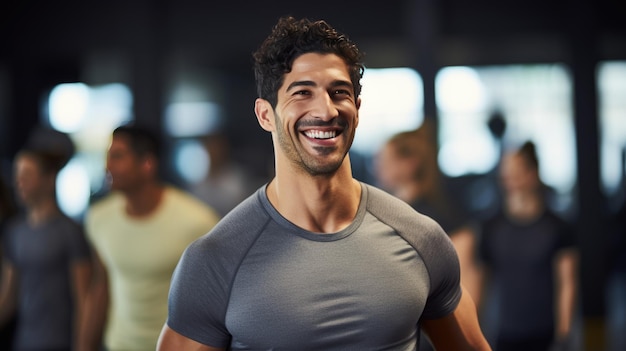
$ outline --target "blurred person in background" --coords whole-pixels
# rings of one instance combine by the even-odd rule
[[[374,173],[376,182],[378,186],[406,202],[419,212],[435,219],[449,236],[458,254],[461,268],[461,282],[476,302],[480,296],[480,289],[481,285],[480,272],[475,261],[476,243],[475,228],[462,206],[460,196],[456,199],[448,193],[437,161],[437,149],[430,123],[426,120],[423,125],[416,130],[397,133],[385,142],[377,154],[374,161]]]
[[[499,212],[482,223],[479,246],[479,256],[484,264],[486,275],[495,285],[496,320],[495,351],[559,350],[567,350],[576,309],[578,252],[575,242],[575,234],[572,227],[547,206],[545,186],[540,179],[538,161],[534,143],[528,141],[518,149],[504,154],[499,170],[503,196],[502,207]]]
[[[70,138],[55,132],[50,132],[51,139],[39,140],[36,136],[16,156],[14,162],[15,187],[18,199],[25,211],[7,225],[3,243],[4,255],[0,301],[0,324],[4,325],[13,314],[17,312],[17,326],[13,350],[76,350],[84,304],[91,273],[90,249],[81,226],[61,212],[56,197],[56,180],[59,172],[69,160],[71,155],[56,147],[55,138]],[[43,132],[35,135],[44,136]]]
[[[190,194],[162,181],[159,174],[159,165],[162,148],[160,139],[148,129],[131,124],[117,127],[113,132],[106,163],[111,192],[90,207],[86,217],[86,226],[88,238],[95,249],[94,278],[88,296],[87,322],[83,327],[83,350],[99,350],[102,343],[107,351],[154,351],[160,330],[167,317],[167,299],[172,273],[181,255],[189,243],[209,231],[217,222],[219,218],[215,211]]]
[[[209,160],[209,169],[205,178],[199,182],[191,185],[189,191],[218,212],[219,216],[223,216],[257,189],[261,182],[256,181],[249,176],[245,169],[232,158],[230,142],[228,136],[219,132],[202,137],[201,141],[207,152]]]

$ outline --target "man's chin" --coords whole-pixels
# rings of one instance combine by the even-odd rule
[[[306,169],[309,174],[313,176],[327,177],[333,175],[340,169],[342,162],[336,162],[334,163],[330,163],[311,165],[307,166]]]

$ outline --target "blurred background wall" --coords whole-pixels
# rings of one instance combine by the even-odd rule
[[[262,184],[272,176],[271,137],[258,127],[253,111],[255,92],[251,55],[281,15],[324,19],[354,40],[366,54],[361,124],[352,154],[356,178],[371,182],[371,158],[384,139],[397,131],[419,127],[425,119],[433,122],[440,152],[439,162],[452,187],[459,189],[460,201],[477,217],[489,211],[494,200],[492,176],[502,150],[530,138],[537,143],[544,181],[556,191],[557,208],[576,222],[583,251],[581,274],[584,329],[590,344],[601,332],[607,311],[605,284],[610,266],[607,256],[611,242],[607,220],[624,202],[624,153],[626,137],[626,7],[622,0],[529,0],[525,1],[493,0],[412,0],[312,2],[271,1],[130,0],[86,1],[4,0],[0,6],[0,161],[2,176],[10,180],[12,158],[36,126],[42,125],[69,133],[77,146],[77,154],[65,173],[65,210],[79,220],[89,202],[104,191],[104,156],[110,131],[118,124],[133,120],[150,125],[164,137],[170,150],[163,170],[169,181],[188,187],[204,179],[212,163],[201,139],[217,135],[227,136],[231,158],[245,168],[255,183]]]

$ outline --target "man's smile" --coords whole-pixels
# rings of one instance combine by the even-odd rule
[[[328,139],[335,138],[337,135],[337,131],[333,130],[333,131],[310,130],[304,132],[305,135],[310,138],[317,139]]]

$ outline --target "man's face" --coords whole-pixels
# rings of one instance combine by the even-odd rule
[[[500,169],[500,178],[505,191],[509,193],[526,193],[534,191],[538,189],[540,182],[536,170],[530,167],[522,156],[515,154],[509,154],[504,157]]]
[[[36,205],[41,200],[54,194],[55,178],[52,174],[46,174],[42,172],[38,163],[34,158],[26,155],[23,155],[16,159],[14,170],[15,185],[18,198],[25,206],[29,206]]]
[[[333,54],[306,53],[294,61],[291,72],[285,75],[283,85],[279,88],[277,104],[274,110],[274,132],[278,163],[284,159],[301,170],[315,176],[333,174],[341,165],[352,144],[358,122],[358,106],[360,102],[355,97],[347,66],[341,58]]]
[[[115,190],[119,190],[123,192],[130,191],[144,181],[144,171],[142,166],[143,162],[131,149],[125,137],[121,136],[114,136],[108,150],[106,166],[109,178],[111,189]]]

